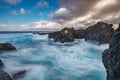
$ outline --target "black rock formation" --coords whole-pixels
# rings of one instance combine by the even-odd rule
[[[111,37],[109,49],[105,50],[102,54],[103,63],[106,69],[107,75],[107,80],[120,80],[120,24],[119,27],[116,31],[115,29],[115,32],[113,34],[112,39]]]
[[[62,29],[62,30],[57,32],[49,33],[48,37],[51,38],[53,38],[55,42],[62,42],[60,43],[69,42],[73,42],[75,38],[74,39],[73,33],[73,29],[67,28],[66,28]]]
[[[65,33],[59,33],[58,36],[57,35],[54,39],[54,41],[63,43],[66,42],[73,42],[74,40],[74,36],[72,34],[68,33],[64,34]]]
[[[0,52],[7,51],[15,51],[16,49],[14,46],[9,43],[0,43]]]
[[[85,31],[86,32],[85,35],[85,40],[93,40],[97,41],[101,44],[104,44],[109,43],[111,38],[114,31],[115,30],[111,27],[114,25],[110,24],[101,22],[98,22],[98,23],[92,26],[87,28]]]
[[[0,70],[0,80],[13,80],[9,75],[9,74],[2,70]]]
[[[96,41],[100,43],[100,44],[104,44],[109,43],[111,38],[114,31],[115,30],[111,27],[114,25],[110,24],[101,22],[98,22],[98,23],[85,29],[80,29],[76,30],[72,28],[65,28],[60,31],[55,32],[51,33],[48,34],[48,38],[52,38],[56,41],[61,41],[62,39],[66,41],[63,42],[71,42],[75,40],[67,39],[65,38],[68,36],[70,39],[69,34],[71,37],[72,35],[72,39],[74,36],[74,39],[80,39],[85,38],[85,40]],[[68,35],[64,36],[64,32],[67,31],[68,31]],[[58,40],[56,40],[57,37]]]

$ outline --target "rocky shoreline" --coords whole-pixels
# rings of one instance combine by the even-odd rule
[[[72,42],[76,39],[83,39],[83,37],[86,41],[90,40],[91,41],[96,41],[100,43],[98,44],[108,44],[108,43],[110,44],[109,49],[106,49],[102,54],[102,60],[104,65],[106,69],[107,75],[107,80],[120,80],[120,54],[119,56],[120,52],[120,23],[118,29],[114,31],[115,30],[111,27],[114,25],[110,24],[101,22],[98,22],[98,23],[85,29],[82,29],[76,30],[72,28],[65,28],[60,31],[49,33],[48,34],[48,38],[54,38],[52,39],[56,42],[62,42],[60,43],[68,42]],[[14,76],[11,76],[6,72],[3,70],[4,66],[4,64],[2,60],[0,58],[0,80],[14,80],[24,77],[26,73],[26,70],[22,70],[17,72],[12,75]],[[8,43],[0,43],[0,54],[7,51],[7,52],[12,51],[17,51],[17,50],[12,44]],[[42,35],[41,33],[40,35]]]

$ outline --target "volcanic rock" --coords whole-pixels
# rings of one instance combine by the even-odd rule
[[[120,24],[119,27],[116,31],[115,29],[115,32],[113,34],[111,41],[110,39],[110,44],[109,49],[105,50],[102,54],[102,57],[103,63],[106,69],[107,75],[107,80],[120,80]]]
[[[16,49],[12,44],[8,43],[0,43],[0,52],[7,51],[15,51]]]
[[[98,23],[92,26],[88,27],[85,31],[85,40],[89,40],[93,41],[91,40],[97,41],[101,44],[105,44],[110,42],[110,40],[114,31],[115,30],[111,27],[114,25],[110,24],[101,22],[98,22]]]
[[[81,39],[85,38],[86,41],[90,40],[91,41],[96,41],[100,43],[98,44],[105,44],[109,43],[111,38],[114,31],[115,30],[111,27],[114,25],[102,22],[98,22],[98,23],[85,29],[80,29],[76,30],[73,28],[65,28],[60,31],[55,32],[51,33],[48,34],[48,38],[52,38],[56,41],[60,41],[63,39],[64,41],[65,39],[65,42],[73,41],[75,40],[67,39],[65,38],[68,36],[70,39],[69,34],[70,36],[74,36],[72,38],[74,37],[74,39]],[[64,36],[64,31],[67,31],[69,35],[65,35],[67,36]],[[61,37],[62,39],[60,39]]]
[[[60,33],[59,35],[54,38],[54,41],[63,43],[66,42],[73,42],[74,40],[74,36],[73,35],[69,33],[65,34],[64,33]]]

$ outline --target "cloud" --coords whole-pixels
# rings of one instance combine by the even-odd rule
[[[98,21],[103,21],[114,24],[118,24],[120,20],[120,8],[119,10],[120,4],[120,0],[59,0],[60,6],[60,8],[51,14],[50,15],[51,18],[59,23],[61,23],[66,26],[71,25],[77,27],[82,27],[89,26],[94,24]]]
[[[24,25],[22,24],[14,24],[10,22],[11,23],[6,22],[8,23],[0,24],[0,29],[1,27],[0,31],[39,31],[44,30],[42,31],[47,30],[56,30],[61,29],[61,25],[55,22],[42,20],[40,21],[36,21],[29,24]]]
[[[66,8],[60,8],[55,12],[54,13],[50,14],[50,17],[58,22],[64,22],[66,20],[70,19],[72,17],[70,11],[67,9]],[[57,20],[58,20],[58,21]]]
[[[21,0],[3,0],[6,2],[10,4],[15,5],[23,1]]]
[[[26,12],[24,8],[22,8],[19,10],[20,14],[26,14]]]
[[[92,1],[86,0],[73,0],[75,1],[71,0],[59,0],[61,7],[63,7],[67,10],[63,12],[65,12],[69,14],[65,14],[68,16],[64,16],[63,19],[66,20],[70,20],[76,17],[81,16],[82,16],[88,13],[88,11],[90,11],[93,5],[95,5],[96,2],[98,2],[98,0],[90,0]],[[53,19],[60,19],[58,18],[62,16],[60,15],[59,17],[59,13],[54,15],[54,14],[55,13],[59,10],[59,9],[55,12],[53,13],[54,16]]]
[[[16,15],[18,15],[17,11],[13,10],[12,9],[11,14]]]
[[[48,2],[44,1],[39,1],[36,5],[35,7],[37,8],[42,7],[48,7],[49,6]]]
[[[55,22],[42,20],[43,21],[39,21],[33,22],[33,23],[28,26],[30,26],[34,28],[40,29],[44,30],[42,29],[46,30],[50,30],[59,29],[60,28],[60,24],[59,24]]]
[[[23,15],[24,14],[28,14],[26,13],[30,14],[33,13],[29,10],[25,10],[24,8],[20,8],[19,13]]]

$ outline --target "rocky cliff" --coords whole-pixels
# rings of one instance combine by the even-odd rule
[[[110,42],[109,49],[106,49],[102,54],[103,63],[106,69],[107,75],[107,80],[120,80],[120,25],[119,23],[119,28],[116,30],[115,31],[113,34],[112,38]]]
[[[92,26],[88,27],[85,31],[86,32],[85,35],[85,40],[93,40],[99,42],[100,44],[104,44],[109,43],[111,38],[114,31],[115,30],[111,27],[114,25],[102,22],[98,22],[98,23]]]

